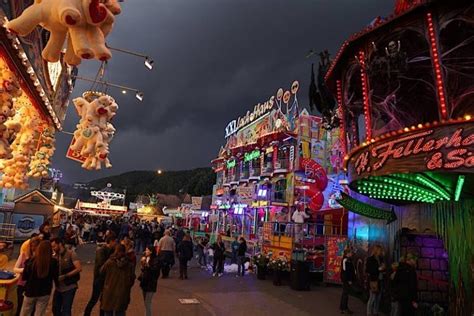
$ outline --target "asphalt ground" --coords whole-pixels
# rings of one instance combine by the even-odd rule
[[[312,286],[310,291],[296,291],[290,288],[288,280],[283,280],[283,286],[274,286],[271,278],[266,280],[257,280],[255,274],[249,273],[242,277],[236,277],[235,273],[226,273],[221,278],[213,277],[209,271],[200,268],[193,259],[188,270],[189,280],[180,280],[177,264],[173,269],[168,279],[159,279],[157,292],[153,298],[153,315],[181,315],[185,316],[224,315],[240,315],[244,316],[271,315],[283,316],[290,315],[321,315],[325,316],[340,315],[339,308],[338,310],[341,291],[341,287],[320,285]],[[77,252],[83,267],[81,278],[73,307],[73,315],[81,315],[89,299],[92,288],[93,271],[95,251],[95,245],[89,244],[78,247]],[[127,310],[127,315],[139,316],[145,314],[142,294],[137,280],[132,288],[131,302]],[[365,306],[360,300],[351,297],[349,301],[350,308],[354,311],[354,315],[365,315]],[[198,304],[182,304],[178,299],[197,299]],[[99,302],[93,311],[93,315],[99,315]],[[11,268],[14,264],[14,259],[8,263]],[[52,315],[50,305],[47,314]]]

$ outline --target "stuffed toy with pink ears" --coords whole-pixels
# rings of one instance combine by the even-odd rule
[[[82,59],[96,59],[105,61],[111,58],[111,53],[105,44],[105,37],[111,32],[116,15],[122,12],[117,0],[35,0],[31,6],[24,10],[20,16],[8,22],[7,27],[10,31],[24,37],[32,32],[38,24],[51,33],[49,40],[42,53],[43,58],[49,62],[57,62],[64,45],[67,39],[67,45],[65,59],[66,63],[73,65],[79,65]]]

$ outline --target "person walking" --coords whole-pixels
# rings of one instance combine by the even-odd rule
[[[140,284],[142,291],[144,300],[145,308],[145,316],[152,316],[152,301],[153,297],[157,290],[157,281],[159,277],[160,271],[160,264],[156,252],[155,247],[149,245],[145,249],[144,255],[141,259],[141,274],[139,278]]]
[[[169,229],[165,231],[165,235],[159,240],[157,247],[157,252],[160,263],[162,275],[162,278],[168,278],[171,267],[175,264],[175,255],[176,245],[174,240],[171,236],[171,232]]]
[[[19,316],[20,314],[23,302],[26,283],[26,281],[22,279],[22,275],[24,270],[25,264],[27,260],[33,257],[38,246],[41,241],[40,237],[33,237],[28,244],[29,246],[28,250],[20,254],[15,264],[13,271],[19,275],[20,275],[17,285],[17,310],[15,316]]]
[[[41,241],[38,246],[33,257],[27,260],[23,271],[22,278],[26,283],[23,303],[20,315],[23,316],[31,316],[34,309],[34,316],[41,316],[46,315],[46,310],[52,291],[53,281],[58,285],[58,277],[59,269],[57,260],[52,257],[51,243],[48,241]]]
[[[231,264],[238,264],[237,255],[240,243],[239,244],[239,240],[237,236],[235,236],[234,239],[231,244],[232,255],[231,260]]]
[[[353,314],[353,312],[349,309],[348,305],[349,291],[355,278],[355,269],[352,260],[352,256],[353,254],[351,249],[345,249],[341,265],[341,273],[342,289],[342,293],[340,303],[340,308],[341,314]]]
[[[198,256],[198,262],[202,269],[203,268],[207,267],[207,247],[209,240],[207,237],[207,235],[203,237],[202,237],[199,242],[197,246]]]
[[[113,252],[117,243],[116,237],[113,233],[106,237],[106,244],[97,248],[96,252],[94,268],[93,281],[93,286],[90,299],[84,311],[84,316],[90,316],[94,307],[97,303],[101,295],[104,280],[100,272],[102,267],[109,258]],[[101,310],[99,315],[104,316],[104,312]]]
[[[237,276],[244,276],[245,274],[245,261],[247,249],[247,245],[246,241],[244,237],[240,237],[239,242],[237,253],[238,272]]]
[[[181,280],[186,279],[188,279],[188,275],[187,270],[188,261],[192,259],[193,253],[193,246],[190,235],[189,234],[185,234],[183,238],[183,239],[178,246],[178,251],[177,249],[179,261],[180,267],[179,265],[180,278]]]
[[[104,280],[104,285],[100,301],[101,303],[101,308],[104,312],[104,316],[125,316],[130,300],[130,294],[135,278],[135,274],[132,268],[132,264],[126,255],[126,251],[125,246],[118,244],[115,248],[114,252],[102,267],[100,272]]]
[[[418,307],[417,298],[417,279],[416,266],[417,258],[412,254],[407,254],[404,261],[400,263],[394,276],[392,283],[395,298],[399,304],[399,316],[408,316],[415,315]]]
[[[136,255],[137,257],[137,255],[134,250],[134,245],[132,241],[127,237],[125,237],[120,243],[125,246],[126,252],[126,254],[132,264],[132,268],[134,272],[136,267],[137,261]]]
[[[53,297],[53,307],[52,311],[54,316],[70,316],[72,315],[71,311],[75,295],[78,288],[78,282],[80,277],[80,273],[82,270],[81,263],[75,252],[66,248],[64,241],[58,238],[53,238],[51,241],[51,245],[54,252],[54,258],[58,260],[59,268],[58,286],[56,286]]]
[[[383,248],[379,245],[375,245],[372,251],[372,255],[367,259],[366,265],[366,269],[367,277],[369,281],[369,299],[367,305],[367,316],[374,316],[378,315],[382,289],[383,274],[385,270],[385,265],[383,261]]]
[[[213,258],[213,276],[216,276],[221,277],[223,274],[224,269],[225,251],[225,245],[220,235],[218,235],[217,240],[211,247],[214,253]]]

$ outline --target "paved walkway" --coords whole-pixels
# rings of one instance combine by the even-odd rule
[[[172,270],[170,279],[158,279],[158,291],[153,299],[153,315],[191,316],[218,315],[254,316],[263,315],[322,315],[327,316],[340,315],[338,308],[341,289],[337,287],[313,286],[311,291],[304,292],[294,291],[287,285],[275,287],[270,280],[261,281],[256,279],[255,275],[249,274],[242,278],[228,273],[220,278],[214,278],[207,272],[193,264],[189,271],[189,280],[179,280],[176,269]],[[88,301],[92,285],[93,265],[95,246],[91,245],[86,245],[77,250],[83,264],[83,271],[81,275],[80,287],[76,295],[74,304],[73,315],[81,315]],[[144,315],[143,298],[137,281],[132,290],[131,303],[126,314],[135,316]],[[355,298],[350,298],[350,306],[356,315],[365,315],[363,303]],[[188,299],[193,298],[199,300],[200,304],[188,305],[181,304],[178,300],[183,298]],[[93,315],[98,315],[98,304]]]

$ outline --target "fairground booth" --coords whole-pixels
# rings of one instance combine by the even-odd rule
[[[218,158],[213,161],[213,166],[218,178],[214,190],[210,219],[214,231],[225,236],[224,240],[229,248],[234,236],[244,236],[248,241],[250,252],[272,253],[274,257],[284,257],[288,260],[292,260],[292,255],[297,249],[306,252],[302,257],[312,259],[314,271],[325,272],[324,264],[327,245],[336,240],[340,243],[346,242],[347,224],[347,213],[336,201],[342,189],[340,182],[343,179],[339,129],[330,131],[325,129],[321,118],[311,115],[305,110],[299,108],[297,94],[299,87],[298,81],[294,81],[287,91],[280,89],[266,101],[258,104],[244,115],[230,122],[225,130],[226,145],[221,148]],[[305,212],[307,219],[303,222],[295,222],[293,216],[296,209]],[[332,272],[328,275],[328,282],[339,282],[337,263]]]
[[[394,13],[388,18],[377,18],[364,30],[351,36],[342,46],[325,77],[327,85],[337,98],[341,114],[342,149],[345,154],[344,166],[348,176],[350,195],[344,195],[340,203],[351,211],[349,218],[349,237],[356,249],[356,266],[360,282],[364,284],[364,261],[374,243],[384,245],[387,260],[396,261],[405,254],[412,253],[418,257],[417,266],[420,306],[441,305],[453,315],[471,315],[472,292],[474,192],[474,94],[474,71],[472,66],[474,47],[474,6],[471,1],[398,1]]]

